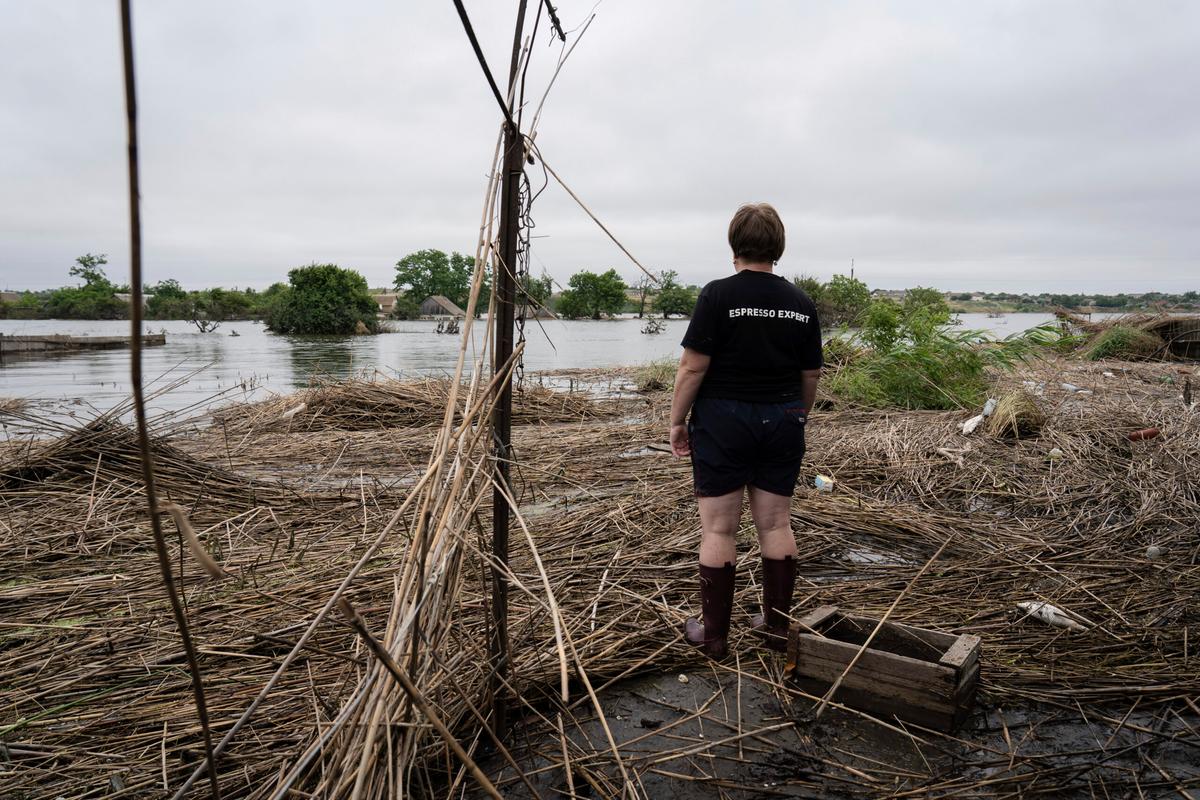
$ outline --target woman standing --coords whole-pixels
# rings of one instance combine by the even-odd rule
[[[736,536],[747,491],[762,555],[762,614],[754,619],[754,629],[773,649],[784,650],[796,570],[796,546],[790,524],[790,504],[805,449],[804,426],[814,400],[822,363],[820,327],[814,304],[804,292],[772,271],[784,251],[785,229],[775,209],[767,204],[743,205],[734,215],[728,230],[735,274],[704,286],[682,344],[684,349],[676,377],[671,414],[670,442],[675,456],[691,456],[702,531],[699,560],[702,619],[688,619],[684,626],[686,639],[715,659],[725,657],[735,584]]]

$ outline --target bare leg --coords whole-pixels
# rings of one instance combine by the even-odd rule
[[[749,487],[751,513],[758,535],[763,558],[775,559],[794,558],[797,554],[797,548],[791,527],[790,516],[791,498]],[[702,562],[704,552],[702,543]]]
[[[706,566],[717,567],[736,563],[736,534],[741,522],[742,502],[745,489],[740,489],[722,496],[697,498],[702,528],[702,535],[699,556],[700,563]]]

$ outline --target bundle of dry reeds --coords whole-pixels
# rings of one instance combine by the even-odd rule
[[[443,424],[447,403],[453,399],[456,420],[461,422],[466,406],[464,387],[447,379],[398,380],[382,378],[322,382],[311,388],[286,396],[247,405],[235,405],[214,414],[214,422],[231,433],[244,435],[248,431],[353,431],[415,426],[437,426]],[[551,423],[612,416],[618,409],[593,400],[585,394],[557,392],[540,386],[525,386],[514,392],[514,423]]]

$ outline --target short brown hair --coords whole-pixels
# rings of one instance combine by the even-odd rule
[[[785,246],[785,228],[777,212],[769,203],[759,203],[742,205],[734,215],[728,228],[728,238],[734,257],[753,263],[774,263],[782,256]]]

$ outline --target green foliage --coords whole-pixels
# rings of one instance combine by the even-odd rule
[[[833,336],[824,342],[822,347],[824,360],[827,365],[843,366],[858,357],[864,352],[861,346],[845,336]]]
[[[199,291],[185,291],[175,279],[167,279],[144,289],[148,295],[146,315],[148,319],[164,320],[168,319],[222,321],[263,316],[271,298],[287,285],[280,282],[266,292],[260,293],[252,289],[241,290],[216,287]]]
[[[958,293],[951,295],[958,310],[973,311],[1008,311],[1046,313],[1060,307],[1071,309],[1097,309],[1105,311],[1167,310],[1171,309],[1183,311],[1200,309],[1200,292],[1192,290],[1177,294],[1150,292],[1138,294],[1120,293],[1112,295],[1090,294],[1043,293],[1037,294],[1003,292],[987,293]],[[980,300],[971,300],[977,294]]]
[[[397,298],[391,315],[393,319],[404,320],[418,319],[420,316],[420,304],[409,296],[401,293]]]
[[[82,286],[60,288],[51,292],[44,311],[50,318],[69,319],[118,319],[127,317],[129,310],[127,304],[113,296],[120,289],[109,281],[102,267],[108,262],[105,255],[94,255],[89,253],[76,259],[76,264],[70,268],[69,275],[82,279]]]
[[[360,324],[373,333],[378,329],[376,314],[378,306],[369,291],[366,280],[357,272],[340,268],[332,264],[314,264],[289,271],[290,287],[274,293],[265,319],[268,329],[281,334],[301,334],[347,335],[355,333]]]
[[[1099,334],[1085,353],[1085,357],[1094,361],[1108,358],[1138,360],[1152,357],[1161,351],[1166,345],[1161,338],[1152,333],[1125,325],[1113,325]]]
[[[855,325],[871,303],[870,291],[865,283],[858,279],[839,274],[832,277],[826,286],[826,296],[831,312],[828,325],[841,324]]]
[[[553,289],[553,280],[548,274],[540,277],[527,276],[518,290],[516,302],[518,306],[523,305],[528,305],[535,308],[548,306]]]
[[[243,318],[249,314],[253,303],[252,296],[244,292],[227,290],[217,287],[197,293],[197,307],[205,319],[216,321],[222,321],[230,319]]]
[[[986,399],[989,368],[1009,369],[1035,355],[1037,347],[1054,334],[1048,329],[1037,329],[996,342],[981,331],[951,331],[936,320],[941,312],[937,307],[917,302],[905,306],[886,299],[879,299],[870,304],[862,318],[862,328],[848,346],[865,345],[868,349],[850,360],[831,377],[830,385],[833,392],[854,402],[873,407],[898,407],[914,409],[946,409],[975,407]]]
[[[634,374],[634,380],[637,391],[643,393],[673,390],[678,361],[670,358],[665,358],[649,362],[638,367]]]
[[[69,275],[80,278],[84,281],[84,288],[96,287],[101,288],[112,288],[112,285],[103,269],[103,265],[107,264],[106,254],[94,255],[89,253],[76,259],[76,265],[69,269]]]
[[[426,249],[407,255],[397,263],[394,284],[395,289],[419,304],[432,295],[442,295],[461,307],[465,309],[468,303],[472,276],[474,271],[474,258],[455,252],[448,256],[442,250]],[[480,308],[486,307],[487,295],[480,295]]]
[[[696,294],[690,289],[678,283],[676,271],[668,270],[662,273],[658,292],[653,303],[654,310],[660,312],[666,318],[673,314],[684,316],[690,316],[696,306]]]
[[[903,302],[904,313],[907,317],[918,313],[924,315],[935,324],[945,324],[951,318],[951,310],[944,294],[936,289],[919,286],[906,290]]]
[[[613,268],[601,274],[584,271],[574,274],[569,281],[569,289],[561,293],[558,303],[558,311],[561,316],[570,319],[586,318],[599,319],[602,314],[611,315],[618,314],[626,302],[624,282]]]

